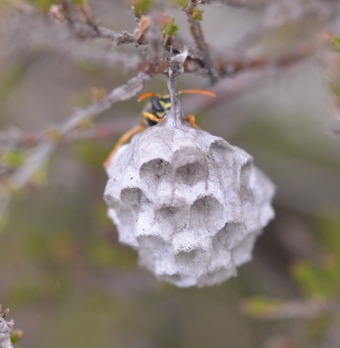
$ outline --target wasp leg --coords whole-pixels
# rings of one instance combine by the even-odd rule
[[[196,123],[195,120],[195,116],[191,114],[190,113],[187,117],[187,120],[193,128],[199,128]]]
[[[148,112],[143,112],[143,116],[144,120],[148,120],[148,119],[156,123],[160,123],[158,122],[162,121],[162,118],[160,118]]]
[[[144,123],[141,123],[141,124],[133,128],[129,131],[123,134],[116,144],[112,151],[110,153],[108,157],[104,163],[104,167],[107,168],[112,158],[116,152],[122,145],[130,140],[132,136],[145,130],[145,126]]]

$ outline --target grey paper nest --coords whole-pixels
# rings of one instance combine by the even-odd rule
[[[166,117],[165,121],[146,130],[133,138],[130,144],[122,146],[113,158],[107,170],[109,177],[105,192],[105,199],[109,207],[108,214],[117,226],[120,241],[133,247],[138,251],[140,265],[152,271],[159,279],[167,281],[181,287],[197,286],[202,287],[220,283],[237,274],[236,267],[250,260],[256,238],[274,215],[271,202],[275,189],[274,185],[258,168],[254,167],[252,157],[240,148],[232,146],[223,139],[193,128],[185,123],[174,122],[175,117]]]

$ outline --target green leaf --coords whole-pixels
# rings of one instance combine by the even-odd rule
[[[134,10],[136,14],[136,15],[140,16],[148,12],[151,8],[153,4],[153,0],[132,0],[132,6],[134,6]]]
[[[14,330],[11,334],[10,337],[12,344],[16,344],[19,343],[23,335],[24,334],[22,330],[16,329],[18,330]]]
[[[196,20],[201,21],[203,20],[203,16],[202,15],[204,12],[204,10],[201,10],[196,7],[194,7],[192,13],[192,18]]]
[[[87,3],[87,0],[72,0],[73,3],[77,5],[83,5]]]
[[[27,0],[31,3],[39,10],[43,12],[47,12],[52,4],[54,4],[58,2],[55,0]]]
[[[173,36],[177,34],[178,30],[178,26],[174,19],[174,17],[170,17],[168,21],[163,25],[163,29],[165,33],[169,36]]]
[[[187,0],[172,0],[172,3],[176,6],[183,7],[187,7],[188,5]]]

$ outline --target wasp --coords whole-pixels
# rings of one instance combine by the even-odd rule
[[[109,163],[116,152],[120,147],[131,139],[133,135],[142,132],[147,128],[154,126],[161,122],[171,109],[171,102],[170,95],[162,95],[158,93],[148,92],[143,94],[138,98],[138,102],[139,102],[148,97],[151,97],[150,101],[143,108],[141,121],[139,125],[124,133],[118,141],[113,149],[104,163],[104,167],[108,167]],[[190,89],[188,90],[182,90],[177,94],[201,94],[206,95],[212,97],[217,97],[214,93],[204,90]],[[189,114],[186,118],[192,127],[197,128],[194,115]]]

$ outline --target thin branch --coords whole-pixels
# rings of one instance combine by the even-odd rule
[[[202,61],[204,62],[204,67],[208,70],[208,74],[212,83],[216,82],[218,75],[213,63],[210,57],[209,49],[204,37],[200,22],[200,21],[194,18],[194,11],[197,10],[197,6],[198,0],[188,0],[188,6],[181,9],[186,13],[190,29],[191,34],[194,39],[196,46],[200,53],[202,57]]]
[[[93,28],[93,30],[99,34],[100,34],[99,28],[94,15],[91,7],[89,3],[90,2],[85,2],[81,3],[81,2],[77,4],[77,6],[79,10],[82,14],[84,18],[87,25]]]
[[[69,144],[79,140],[90,139],[95,139],[100,140],[115,137],[120,135],[130,128],[135,124],[135,121],[122,120],[121,121],[99,124],[88,130],[78,129],[73,130],[60,140],[60,144]],[[24,131],[14,128],[10,128],[10,129],[0,132],[0,150],[29,149],[44,141],[48,136],[50,130],[38,131],[34,132],[30,131]]]
[[[262,55],[258,57],[254,58],[237,57],[232,59],[218,58],[216,60],[216,65],[218,66],[219,74],[222,76],[231,76],[239,72],[251,69],[255,69],[265,67],[275,66],[280,67],[288,66],[302,60],[306,59],[314,54],[320,46],[320,42],[316,41],[312,43],[308,42],[300,45],[291,50],[280,55],[275,56],[267,55]]]
[[[231,76],[244,71],[276,66],[279,67],[285,67],[308,58],[314,54],[320,46],[320,42],[316,41],[312,43],[304,43],[295,48],[290,51],[277,56],[263,55],[253,58],[249,58],[242,56],[227,58],[222,56],[215,59],[214,64],[217,68],[218,73],[220,77]],[[207,75],[207,69],[203,67],[200,60],[195,58],[191,58],[189,53],[188,56],[183,66],[185,73],[195,73],[203,75]],[[143,61],[138,64],[139,70],[152,75],[163,73],[170,65],[169,61],[163,61],[157,68],[151,63],[147,61]]]
[[[63,14],[71,29],[74,27],[75,21],[74,10],[72,5],[69,0],[60,0],[61,5],[63,10]]]
[[[86,108],[79,109],[66,120],[54,128],[53,136],[46,137],[32,150],[30,155],[26,159],[26,163],[17,170],[9,175],[3,188],[0,204],[0,209],[3,210],[9,205],[12,190],[20,189],[26,186],[35,172],[43,165],[62,142],[63,139],[71,132],[78,129],[83,121],[89,118],[94,118],[106,110],[119,101],[128,100],[137,94],[143,87],[146,81],[150,80],[151,76],[140,72],[137,76],[131,79],[125,84],[115,89],[101,100],[92,104]]]
[[[115,89],[110,93],[101,101],[93,104],[86,108],[79,109],[57,128],[62,136],[64,135],[71,131],[71,130],[76,129],[81,122],[89,117],[93,118],[97,116],[101,113],[109,108],[118,101],[122,101],[130,99],[138,93],[142,88],[147,81],[152,78],[148,75],[140,72],[137,76],[129,80],[126,84],[119,87]]]
[[[141,60],[138,54],[128,54],[121,52],[111,50],[99,43],[90,43],[84,40],[79,40],[80,36],[87,39],[95,38],[99,37],[90,26],[82,25],[74,25],[75,29],[70,31],[64,23],[56,23],[43,21],[40,17],[34,15],[22,18],[18,18],[13,29],[10,33],[8,40],[10,49],[7,53],[5,59],[10,62],[13,56],[20,57],[25,57],[30,51],[34,53],[37,43],[46,50],[53,52],[54,57],[62,55],[69,57],[76,61],[81,61],[109,68],[119,68],[125,71],[136,70],[138,64]],[[109,38],[113,43],[114,48],[125,44],[134,42],[133,35],[126,32],[118,33],[106,28],[99,27],[101,37]],[[79,34],[74,34],[76,30]]]
[[[136,70],[141,60],[138,55],[130,54],[126,54],[121,52],[104,50],[99,47],[89,46],[85,44],[80,43],[76,49],[74,49],[74,43],[71,41],[67,41],[62,43],[60,42],[55,45],[49,47],[57,54],[63,54],[71,57],[74,61],[78,61],[85,62],[112,69],[113,68],[119,68],[125,71],[131,71]]]
[[[94,103],[87,107],[82,109],[79,109],[72,115],[62,123],[54,128],[54,137],[47,138],[35,148],[31,155],[27,159],[26,163],[11,176],[11,188],[22,188],[27,184],[29,180],[39,167],[41,167],[61,142],[60,139],[62,139],[70,132],[78,128],[81,122],[89,118],[93,118],[97,116],[117,102],[130,99],[137,94],[151,77],[148,75],[141,73],[131,79],[125,84],[115,89],[110,93],[102,101]]]
[[[104,27],[98,26],[96,31],[91,27],[87,25],[77,24],[76,27],[76,32],[79,37],[84,38],[90,39],[99,38],[103,38],[110,39],[113,44],[113,48],[117,48],[123,45],[132,43],[136,43],[134,35],[125,31],[118,33],[108,28]]]

